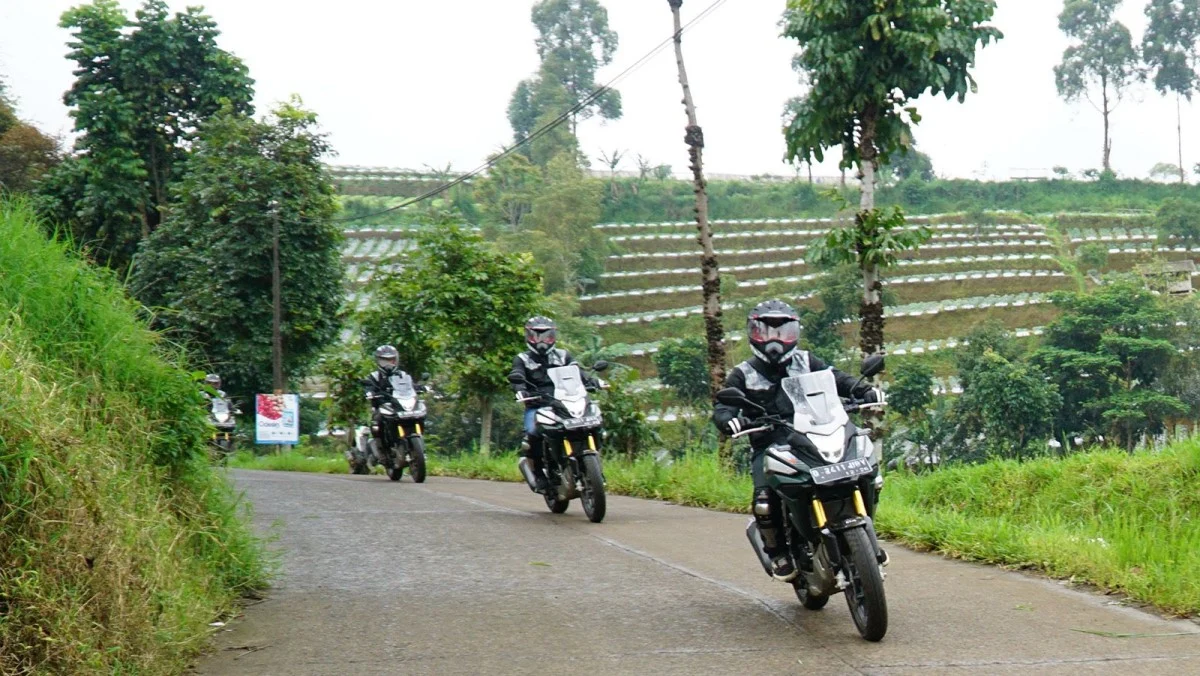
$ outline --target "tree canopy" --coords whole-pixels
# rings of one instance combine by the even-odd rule
[[[127,267],[141,239],[155,230],[163,219],[163,209],[171,198],[171,187],[203,121],[226,107],[242,115],[252,112],[253,84],[242,61],[217,46],[219,32],[215,23],[195,6],[170,16],[165,0],[147,0],[131,20],[116,0],[98,0],[64,12],[59,26],[72,31],[68,58],[76,62],[75,81],[64,97],[79,133],[72,155],[50,174],[42,187],[43,207],[53,222],[67,226],[75,241],[88,248],[96,260],[121,270]]]
[[[156,323],[198,349],[208,363],[220,371],[229,390],[242,395],[269,391],[272,380],[272,219],[279,218],[284,371],[290,378],[303,374],[338,335],[338,309],[342,305],[344,267],[340,258],[341,230],[331,221],[338,209],[334,190],[321,161],[329,149],[324,136],[317,131],[317,118],[295,99],[276,108],[268,118],[258,122],[229,108],[205,122],[172,190],[173,205],[168,220],[146,240],[134,263],[131,287],[136,296],[157,311]]]

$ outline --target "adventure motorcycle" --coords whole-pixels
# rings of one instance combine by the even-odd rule
[[[347,457],[354,474],[367,474],[374,465],[384,465],[388,477],[393,481],[399,481],[405,468],[409,468],[414,483],[424,483],[426,476],[426,463],[423,430],[427,412],[424,402],[418,399],[418,391],[426,391],[423,386],[415,386],[411,376],[395,374],[389,377],[391,392],[386,401],[379,406],[377,419],[373,421],[371,428],[358,428],[356,443],[347,450]]]
[[[537,409],[535,421],[543,437],[544,472],[550,487],[543,495],[547,507],[555,514],[564,513],[572,499],[580,498],[586,515],[593,524],[602,521],[606,512],[605,483],[599,451],[601,446],[603,417],[598,405],[590,399],[577,364],[546,369],[555,389],[553,396],[536,395],[519,400],[523,402],[538,400],[544,405]],[[531,459],[523,456],[517,465],[532,491],[538,492],[534,465]],[[510,382],[534,389],[527,381],[515,375],[510,377]],[[599,361],[593,366],[592,371],[604,371],[608,366],[607,362]]]
[[[831,369],[782,379],[781,386],[795,408],[792,421],[769,415],[737,388],[726,388],[717,393],[718,402],[761,416],[733,437],[781,429],[789,431],[786,442],[773,444],[766,449],[765,468],[768,484],[780,496],[786,544],[800,572],[792,584],[803,607],[814,611],[825,606],[832,594],[844,592],[855,625],[864,640],[881,641],[887,630],[887,608],[883,585],[888,558],[879,545],[873,523],[878,494],[882,486],[879,458],[868,431],[859,429],[850,421],[847,413],[882,406],[840,398]],[[745,533],[765,570],[771,575],[772,566],[756,523],[752,518]],[[883,356],[865,359],[861,371],[864,380],[877,374],[884,369]]]
[[[223,397],[215,396],[210,398],[209,415],[209,423],[213,428],[211,442],[218,464],[224,464],[235,451],[236,441],[234,435],[236,424],[234,415],[241,412],[230,405],[229,401]]]

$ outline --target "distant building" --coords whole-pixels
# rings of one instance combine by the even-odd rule
[[[1167,293],[1171,295],[1185,295],[1193,293],[1193,284],[1192,280],[1197,268],[1194,260],[1188,259],[1177,261],[1169,261],[1160,265],[1146,266],[1139,268],[1139,274],[1148,279],[1156,279],[1160,284],[1165,283]]]

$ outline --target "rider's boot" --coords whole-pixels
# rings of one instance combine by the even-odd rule
[[[753,509],[754,515],[764,546],[764,551],[771,560],[772,576],[776,579],[786,582],[790,582],[798,576],[799,572],[788,551],[779,528],[777,516],[774,512],[770,492],[766,489],[757,489]]]

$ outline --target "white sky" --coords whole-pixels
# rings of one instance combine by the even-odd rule
[[[202,3],[223,32],[219,45],[243,58],[255,79],[260,111],[295,92],[317,111],[339,154],[336,163],[420,168],[424,165],[472,169],[512,136],[504,113],[513,87],[537,68],[529,11],[533,0],[340,0],[171,0],[172,9]],[[1101,119],[1086,102],[1070,106],[1056,97],[1052,71],[1066,44],[1055,23],[1062,4],[1054,0],[1001,0],[994,22],[1007,37],[981,52],[975,73],[981,90],[961,105],[927,97],[917,103],[924,117],[916,138],[942,176],[1006,178],[1018,169],[1046,170],[1061,163],[1075,171],[1100,165]],[[782,163],[781,107],[799,89],[789,63],[797,45],[778,36],[783,0],[730,0],[684,37],[685,57],[707,142],[706,163],[710,172],[788,174],[792,168]],[[0,70],[19,101],[19,113],[49,132],[67,133],[72,127],[60,95],[70,86],[72,65],[64,57],[68,32],[56,27],[60,13],[76,3],[69,0],[0,0]],[[622,169],[633,169],[635,154],[685,170],[684,117],[670,49],[620,83],[626,114],[618,123],[587,122],[580,127],[583,150],[596,159],[601,149],[630,151]],[[1118,108],[1113,120],[1113,167],[1123,175],[1144,177],[1157,161],[1175,161],[1175,106],[1143,85]],[[671,34],[670,12],[665,0],[603,0],[621,43],[613,64],[599,74],[602,83]],[[1184,103],[1184,161],[1189,166],[1200,160],[1200,130],[1193,107]],[[1127,0],[1120,14],[1139,38],[1143,23],[1141,0]],[[709,5],[709,0],[686,0],[685,21]],[[140,1],[121,0],[131,13]],[[831,164],[817,173],[836,173]]]

